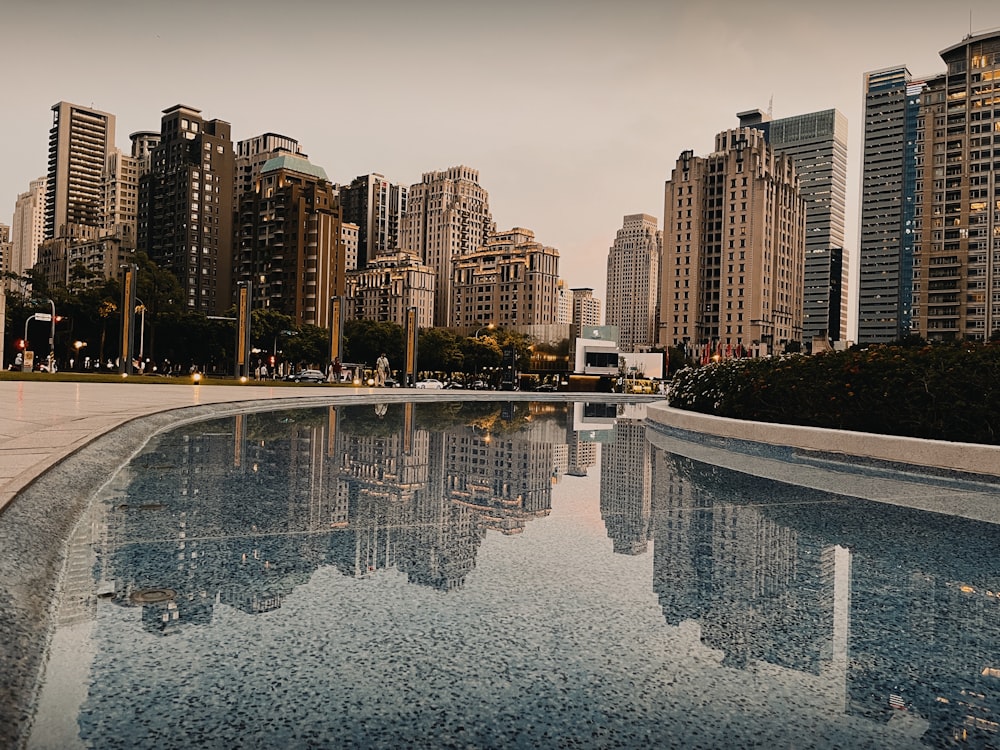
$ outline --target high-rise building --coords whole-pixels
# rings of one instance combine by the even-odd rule
[[[152,260],[173,273],[178,279],[185,295],[184,303],[188,309],[222,315],[233,303],[233,219],[234,155],[229,123],[217,119],[205,121],[199,110],[181,104],[164,110],[161,122],[160,143],[152,150],[150,173],[141,179],[139,207],[139,248],[145,250]]]
[[[236,144],[235,155],[235,186],[233,194],[234,204],[237,208],[243,194],[254,190],[257,178],[266,162],[275,157],[285,153],[307,158],[296,139],[275,133],[268,132],[251,138],[240,141]]]
[[[1000,331],[1000,148],[1000,111],[994,81],[1000,81],[1000,30],[972,35],[940,52],[947,72],[927,80],[919,95],[920,106],[916,121],[918,152],[915,158],[915,179],[914,243],[910,332],[931,340],[985,340]]]
[[[489,208],[488,193],[479,183],[479,172],[466,166],[456,166],[440,172],[424,173],[421,182],[410,187],[401,231],[400,248],[417,253],[424,263],[435,270],[436,280],[434,326],[452,326],[451,313],[454,308],[452,296],[452,263],[458,257],[476,251],[485,244],[487,238],[495,228]]]
[[[662,237],[656,217],[644,214],[626,215],[608,254],[606,283],[607,289],[605,320],[607,325],[616,326],[619,331],[618,347],[622,352],[636,352],[654,345],[657,340],[657,304],[659,289],[659,272],[662,249]]]
[[[10,227],[5,224],[0,224],[0,274],[7,274],[11,269],[12,244],[10,241]]]
[[[560,279],[557,283],[557,324],[570,324],[572,321],[572,293],[564,279]]]
[[[517,227],[506,232],[491,234],[479,250],[460,255],[453,260],[451,326],[475,328],[491,324],[501,327],[551,325],[556,323],[559,252],[538,242],[531,230]]]
[[[717,134],[713,154],[698,158],[689,150],[680,155],[665,187],[663,263],[661,273],[660,344],[684,348],[695,347],[720,353],[769,353],[801,340],[805,211],[792,158],[769,147],[762,132],[753,128],[737,128]]]
[[[27,191],[18,195],[15,205],[11,236],[12,247],[10,271],[21,276],[31,270],[37,261],[39,245],[44,241],[46,177],[40,177],[31,181]]]
[[[601,326],[601,301],[593,296],[593,288],[571,288],[572,298],[572,315],[571,322],[575,330],[579,331],[585,327]]]
[[[373,173],[356,177],[349,185],[338,186],[345,220],[358,225],[359,229],[357,262],[353,268],[363,269],[381,254],[394,253],[400,246],[400,228],[407,205],[408,187],[389,182],[382,174]]]
[[[383,253],[370,261],[367,268],[347,271],[347,314],[355,319],[393,322],[405,327],[408,308],[416,308],[416,321],[419,328],[432,326],[433,315],[435,275],[433,269],[427,266],[412,252],[400,251],[393,254]]]
[[[803,343],[809,346],[815,337],[826,337],[833,342],[847,337],[848,287],[847,275],[850,255],[845,246],[846,189],[848,125],[846,118],[836,109],[822,111],[772,120],[758,109],[738,113],[740,127],[753,127],[762,131],[772,148],[792,157],[799,178],[800,192],[806,203],[806,225],[802,329]]]
[[[107,158],[115,145],[115,116],[105,112],[65,102],[60,102],[53,106],[53,124],[50,130],[44,237],[49,239],[69,233],[65,228],[70,225],[101,227],[103,209],[101,184]]]
[[[254,307],[274,309],[292,317],[298,325],[308,324],[326,327],[330,325],[330,298],[345,294],[345,266],[339,203],[333,187],[323,169],[310,163],[307,159],[286,152],[269,160],[261,167],[253,191],[244,193],[240,202],[239,223],[238,279],[253,283],[252,303]]]
[[[913,262],[916,177],[918,155],[917,120],[922,82],[913,81],[905,66],[865,73],[864,134],[860,218],[858,297],[858,343],[874,343],[894,341],[909,333],[912,302],[912,266]]]

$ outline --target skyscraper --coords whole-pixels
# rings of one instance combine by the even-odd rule
[[[455,258],[479,250],[495,227],[490,211],[488,193],[479,183],[479,172],[466,166],[456,166],[440,172],[425,172],[421,182],[410,186],[406,213],[403,218],[400,243],[401,249],[413,251],[429,266],[435,270],[436,279],[434,326],[452,326],[452,265]]]
[[[261,168],[253,190],[244,193],[240,202],[239,219],[240,242],[237,259],[240,280],[253,282],[253,307],[277,310],[293,318],[298,325],[330,326],[330,297],[343,295],[345,288],[345,265],[339,204],[336,194],[324,170],[300,156],[285,152],[265,162]]]
[[[65,228],[71,225],[101,227],[103,210],[101,184],[107,158],[115,144],[115,116],[105,112],[64,102],[60,102],[53,106],[53,124],[50,130],[44,237],[49,239],[71,233]]]
[[[738,113],[740,127],[753,127],[762,131],[773,148],[792,157],[799,178],[800,192],[806,204],[806,221],[802,335],[804,344],[809,345],[815,337],[827,336],[832,342],[847,338],[849,252],[845,246],[846,185],[848,127],[846,118],[836,109],[822,111],[772,120],[759,110]]]
[[[658,229],[657,218],[643,213],[624,216],[623,226],[618,232],[607,257],[607,293],[605,319],[607,325],[616,326],[619,332],[618,345],[622,352],[635,352],[654,345],[657,339],[657,304],[659,289],[659,273],[662,250],[662,234]]]
[[[10,271],[21,276],[31,270],[37,260],[39,245],[44,241],[46,177],[40,177],[31,181],[27,191],[18,195],[16,200],[11,235],[12,249]]]
[[[185,295],[184,303],[188,309],[221,315],[232,305],[234,155],[229,123],[217,119],[205,121],[198,110],[181,104],[164,110],[161,122],[161,142],[152,151],[150,172],[140,182],[139,248],[145,250],[152,260],[171,271],[178,279]]]
[[[721,356],[742,351],[767,354],[801,340],[805,210],[792,157],[777,152],[767,144],[763,132],[753,128],[738,128],[717,134],[713,154],[698,158],[690,151],[682,152],[665,187],[663,263],[661,269],[661,345],[713,351]]]
[[[865,73],[864,136],[860,217],[858,312],[858,343],[873,343],[894,341],[909,333],[912,302],[912,278],[916,173],[919,146],[916,130],[921,84],[912,80],[909,71],[903,66]]]
[[[1000,331],[1000,136],[1000,117],[995,82],[1000,80],[1000,30],[972,35],[940,52],[947,72],[927,80],[919,98],[916,133],[920,149],[915,159],[916,208],[914,212],[914,237],[911,332],[930,340],[983,340]]]
[[[348,186],[339,186],[339,190],[345,221],[357,224],[359,228],[357,264],[353,268],[363,269],[381,254],[395,253],[399,246],[401,222],[407,207],[408,187],[389,182],[382,174],[373,173],[356,177]]]

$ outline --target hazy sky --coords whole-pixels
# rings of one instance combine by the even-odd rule
[[[848,242],[856,259],[863,72],[905,63],[915,76],[943,71],[938,51],[962,40],[971,27],[977,31],[1000,26],[1000,7],[995,0],[967,0],[964,4],[924,0],[841,0],[834,2],[775,0],[591,1],[307,0],[223,2],[124,0],[4,0],[0,65],[6,102],[0,130],[8,147],[0,168],[0,221],[10,224],[16,195],[45,172],[52,105],[63,99],[116,114],[119,147],[127,150],[130,131],[159,129],[161,110],[180,102],[231,123],[234,141],[272,130],[298,139],[311,159],[339,183],[373,171],[406,185],[419,181],[422,173],[462,164],[478,169],[499,229],[524,226],[561,253],[561,274],[571,286],[590,286],[604,299],[606,253],[625,214],[645,212],[662,219],[664,182],[681,150],[709,153],[715,133],[736,125],[736,111],[772,106],[775,118],[835,107],[848,116],[850,137]]]

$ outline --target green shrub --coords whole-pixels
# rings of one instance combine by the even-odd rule
[[[671,381],[670,404],[678,408],[733,418],[975,443],[1000,444],[1000,346],[962,343],[916,347],[882,346],[812,356],[794,355],[757,359],[728,360],[678,372]]]

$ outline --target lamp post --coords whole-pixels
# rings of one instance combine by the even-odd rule
[[[474,338],[478,340],[479,338],[479,334],[484,330],[493,330],[495,326],[493,323],[489,323],[489,324],[478,329],[474,334]]]

